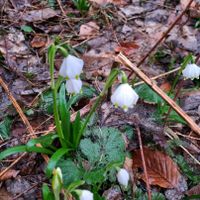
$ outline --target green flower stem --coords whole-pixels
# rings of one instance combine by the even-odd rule
[[[112,84],[117,77],[119,73],[119,70],[115,69],[113,69],[110,74],[106,82],[105,86],[103,90],[100,94],[95,103],[91,109],[82,127],[80,131],[80,136],[79,136],[81,139],[81,135],[82,136],[89,121],[92,115],[96,110],[96,109],[104,96],[106,93],[109,87],[111,87]]]
[[[123,84],[128,82],[127,76],[126,75],[124,71],[121,71],[122,78],[122,82]]]
[[[63,133],[60,121],[58,109],[57,102],[57,92],[60,85],[62,81],[62,77],[59,76],[59,77],[56,83],[55,84],[54,75],[54,67],[55,57],[57,50],[61,50],[62,53],[66,56],[67,56],[67,51],[63,48],[59,46],[55,46],[55,44],[53,44],[49,49],[48,55],[50,67],[51,85],[51,86],[53,93],[53,106],[54,116],[56,128],[57,133],[59,137],[60,142],[63,147],[66,147],[66,145],[63,139],[64,139]]]
[[[184,70],[187,65],[188,64],[193,61],[193,57],[192,54],[190,54],[186,57],[185,58],[181,66],[180,70],[179,70],[177,75],[174,81],[173,80],[173,84],[169,93],[170,95],[174,90],[181,75],[183,70]]]

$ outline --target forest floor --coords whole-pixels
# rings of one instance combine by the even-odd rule
[[[0,0],[0,112],[0,147],[1,151],[7,148],[21,144],[25,144],[31,138],[47,134],[54,130],[54,126],[52,106],[52,98],[50,88],[50,75],[47,54],[48,48],[54,41],[71,46],[73,54],[84,60],[83,79],[85,89],[79,100],[72,108],[72,112],[81,111],[81,115],[86,115],[92,106],[95,96],[101,91],[115,61],[114,59],[120,51],[149,78],[154,78],[154,82],[166,93],[170,91],[184,58],[190,54],[194,56],[196,64],[200,66],[200,5],[195,1],[188,7],[189,0],[91,0],[89,11],[81,12],[77,9],[72,1],[22,0]],[[120,109],[115,109],[109,101],[104,99],[96,114],[96,123],[100,127],[113,127],[119,129],[124,135],[127,155],[124,166],[132,175],[132,181],[136,199],[145,199],[146,188],[144,174],[137,168],[142,168],[141,158],[138,154],[139,148],[136,124],[139,124],[147,168],[150,178],[151,191],[162,195],[156,199],[177,200],[200,194],[200,144],[199,133],[195,133],[195,126],[200,127],[200,80],[183,80],[182,75],[173,91],[177,103],[188,117],[193,120],[193,124],[187,124],[173,109],[167,117],[169,107],[158,94],[145,84],[141,84],[141,80],[131,69],[124,65],[119,65],[129,77],[129,82],[135,83],[134,87],[141,98],[136,106],[125,113]],[[17,153],[2,161],[0,165],[0,200],[21,199],[41,199],[41,187],[44,182],[49,182],[44,174],[45,162],[40,154],[32,153],[25,154]],[[111,184],[101,193],[109,200],[124,199],[122,192]],[[55,60],[56,78],[63,58],[59,54]],[[18,106],[24,113],[19,114],[20,110]],[[200,199],[199,195],[196,199]]]

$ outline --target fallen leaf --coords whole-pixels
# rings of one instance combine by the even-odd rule
[[[190,0],[181,0],[180,2],[182,9],[185,9],[188,4]],[[193,2],[190,7],[193,7],[191,8],[195,7],[196,3],[194,2]]]
[[[196,195],[200,194],[200,184],[197,185],[193,187],[185,193],[189,196]]]
[[[47,37],[46,35],[38,34],[36,34],[32,40],[31,42],[31,46],[34,48],[38,48],[45,47],[47,43],[48,38]]]
[[[92,2],[102,6],[107,4],[111,3],[115,5],[126,5],[126,2],[123,0],[90,0],[90,2]]]
[[[13,199],[11,194],[6,191],[5,188],[1,188],[0,190],[0,194],[1,200],[12,200]]]
[[[128,55],[126,56],[130,55],[136,51],[134,50],[139,48],[139,46],[134,42],[122,42],[124,43],[120,43],[120,45],[115,48],[115,51],[118,52],[122,52],[126,55]]]
[[[15,170],[11,169],[9,170],[0,177],[0,181],[4,181],[10,179],[10,178],[14,178],[18,175],[20,171],[19,170]]]
[[[87,38],[98,34],[99,33],[99,29],[100,29],[98,25],[97,26],[96,22],[90,21],[92,22],[89,22],[85,24],[81,25],[79,35],[81,38]]]
[[[50,8],[44,8],[46,9],[36,10],[27,11],[22,15],[22,19],[29,22],[34,22],[46,20],[53,17],[57,16],[58,13],[52,9]]]
[[[150,185],[159,185],[160,187],[167,188],[176,188],[178,185],[181,175],[177,166],[171,158],[167,155],[159,151],[154,151],[146,147],[144,147],[144,153],[149,180]],[[140,150],[138,150],[134,152],[133,157],[133,169],[143,168]],[[141,178],[146,182],[144,173],[141,173]]]
[[[165,92],[169,92],[171,88],[171,84],[169,82],[165,82],[160,86],[160,90],[161,89]]]

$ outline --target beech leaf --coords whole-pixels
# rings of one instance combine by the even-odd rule
[[[159,151],[154,151],[146,147],[144,147],[144,153],[149,180],[150,185],[157,185],[164,188],[176,188],[178,185],[179,180],[181,177],[178,167],[174,161],[167,155]],[[133,159],[133,170],[140,168],[144,169],[143,168],[142,161],[141,157],[140,150],[138,150],[134,152]],[[144,173],[142,171],[141,178],[146,182]]]

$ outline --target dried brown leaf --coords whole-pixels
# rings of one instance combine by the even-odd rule
[[[97,35],[99,33],[99,29],[100,29],[98,25],[97,26],[96,22],[90,21],[92,22],[89,22],[85,24],[81,25],[79,35],[81,38],[86,38]]]
[[[185,193],[189,196],[196,195],[200,194],[200,184],[197,185],[193,187]]]
[[[38,34],[36,34],[32,40],[31,42],[31,46],[34,48],[38,48],[45,47],[47,43],[48,38],[47,37],[46,35]]]
[[[11,169],[9,170],[0,177],[0,181],[4,181],[10,179],[11,178],[15,178],[18,174],[20,171],[19,170],[15,170]]]
[[[149,183],[152,185],[159,185],[160,187],[167,188],[176,188],[178,185],[179,180],[181,176],[178,167],[171,158],[167,155],[159,151],[155,151],[150,149],[146,147],[144,147],[144,153],[146,164],[148,174],[149,178]],[[133,169],[143,168],[142,161],[140,153],[140,150],[138,150],[134,152],[133,159]],[[145,177],[143,172],[141,178],[146,182]]]
[[[124,42],[119,44],[121,45],[119,47],[118,45],[115,49],[116,52],[121,52],[128,56],[129,55],[130,55],[135,52],[135,50],[139,48],[139,46],[134,42]]]

